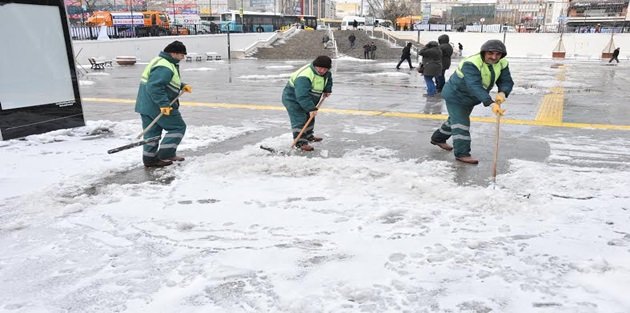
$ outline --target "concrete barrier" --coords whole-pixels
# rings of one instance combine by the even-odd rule
[[[118,55],[135,56],[138,62],[147,62],[157,55],[161,51],[171,42],[175,40],[182,41],[186,46],[187,52],[192,53],[204,54],[208,51],[216,52],[223,60],[227,59],[227,34],[214,34],[212,35],[172,36],[156,37],[149,37],[111,40],[103,41],[96,40],[90,41],[73,41],[74,52],[76,53],[81,49],[81,53],[78,58],[78,62],[87,62],[87,57],[100,57],[108,59],[115,59]],[[230,36],[230,44],[233,58],[243,58],[246,50],[259,41],[265,42],[277,34],[275,33],[232,33]]]

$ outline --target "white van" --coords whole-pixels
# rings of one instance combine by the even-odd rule
[[[354,16],[344,16],[342,20],[341,26],[341,30],[353,30],[353,24],[354,20],[356,20],[358,24],[357,30],[358,29],[364,29],[365,27],[365,19],[364,17]]]

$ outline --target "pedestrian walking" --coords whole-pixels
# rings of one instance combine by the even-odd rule
[[[375,59],[377,47],[374,43],[373,40],[370,45],[370,57],[371,59]]]
[[[463,56],[463,45],[460,43],[458,43],[459,55],[460,57]]]
[[[510,72],[506,57],[507,53],[505,45],[499,40],[489,40],[482,45],[479,53],[468,57],[460,62],[456,71],[443,88],[442,96],[445,100],[449,116],[447,120],[433,133],[430,143],[448,151],[454,150],[456,160],[471,164],[477,164],[478,160],[471,157],[470,116],[474,107],[480,103],[491,107],[493,112],[497,115],[503,115],[505,110],[500,107],[512,90],[514,84]],[[499,92],[493,100],[489,93],[496,83]],[[445,142],[452,136],[453,138],[453,147]]]
[[[349,37],[348,38],[348,39],[350,43],[350,48],[353,49],[354,49],[356,37],[354,34],[355,33],[351,33]]]
[[[619,59],[618,58],[620,51],[620,47],[618,47],[614,50],[612,58],[609,61],[610,64],[614,59],[617,63],[619,63]]]
[[[412,66],[411,57],[411,51],[412,43],[410,42],[408,42],[404,48],[403,48],[400,60],[397,65],[396,68],[396,69],[400,69],[400,65],[406,60],[408,62],[410,70],[411,69],[415,68]]]
[[[440,75],[442,66],[441,64],[442,60],[442,53],[438,43],[435,41],[430,41],[423,47],[419,53],[422,57],[421,65],[423,78],[424,77],[427,89],[427,93],[423,96],[430,97],[436,97],[436,88],[434,82],[434,78]]]
[[[437,93],[441,93],[442,90],[445,84],[445,74],[446,70],[450,68],[451,63],[451,59],[453,52],[453,48],[450,43],[450,39],[448,35],[444,34],[438,37],[438,41],[442,54],[442,67],[441,74],[437,77],[436,82],[436,89]]]
[[[363,46],[364,52],[364,58],[366,59],[370,59],[371,53],[371,45],[368,43],[367,43]]]
[[[354,31],[355,30],[358,28],[358,23],[356,19],[354,19],[352,23]]]
[[[159,118],[154,126],[145,132],[144,139],[161,136],[163,130],[167,132],[159,144],[153,142],[143,145],[143,162],[146,167],[161,167],[171,165],[173,161],[183,161],[184,157],[176,156],[177,148],[184,136],[186,129],[186,125],[179,111],[179,100],[169,105],[179,94],[182,90],[186,92],[192,92],[192,86],[181,82],[179,70],[179,62],[184,59],[187,53],[185,45],[179,41],[173,41],[160,52],[158,57],[152,59],[143,71],[136,101],[135,112],[140,114],[144,130],[160,113],[164,115]]]
[[[282,101],[289,115],[294,141],[310,117],[313,117],[312,121],[306,128],[303,134],[296,143],[296,147],[304,151],[313,151],[314,149],[308,142],[318,142],[324,139],[314,135],[315,116],[317,115],[317,105],[322,97],[326,98],[331,94],[333,82],[330,70],[332,63],[331,57],[326,56],[318,56],[313,62],[306,65],[291,74],[288,82],[283,91],[282,97]]]

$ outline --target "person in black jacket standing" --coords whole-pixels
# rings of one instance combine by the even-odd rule
[[[396,67],[396,69],[400,69],[400,65],[401,65],[403,61],[407,60],[410,69],[411,69],[415,68],[412,66],[411,57],[411,51],[412,43],[410,42],[408,42],[406,46],[403,48],[401,58],[399,62]]]
[[[436,77],[436,87],[437,93],[441,93],[446,81],[445,80],[445,74],[446,70],[450,68],[451,62],[451,58],[453,53],[453,49],[449,41],[450,39],[448,35],[444,34],[440,36],[439,35],[438,40],[439,46],[442,52],[442,66],[441,75]]]

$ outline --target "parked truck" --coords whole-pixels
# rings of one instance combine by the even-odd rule
[[[135,34],[138,36],[150,36],[167,35],[171,34],[169,17],[166,13],[159,11],[126,12],[95,11],[88,19],[87,24],[91,26],[99,26],[103,25],[111,27],[116,27],[118,31],[123,31],[133,29],[135,28]]]

